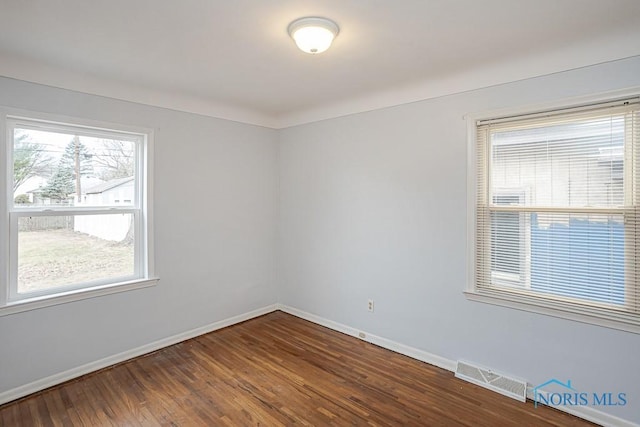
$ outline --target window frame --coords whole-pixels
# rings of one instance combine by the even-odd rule
[[[477,153],[477,126],[478,122],[502,117],[506,118],[547,113],[590,106],[588,105],[612,102],[626,98],[640,97],[640,86],[626,89],[556,101],[543,104],[514,108],[502,109],[468,114],[464,116],[467,124],[467,264],[466,285],[463,293],[468,300],[526,311],[635,333],[640,333],[640,322],[631,321],[611,316],[601,312],[596,309],[589,313],[577,308],[573,309],[565,302],[557,303],[552,299],[520,298],[517,290],[509,292],[486,293],[476,288],[476,248],[477,230],[476,225],[477,213],[477,172],[478,151]],[[633,287],[624,291],[637,294],[640,290],[640,283]],[[629,179],[629,175],[624,178]]]
[[[105,295],[153,286],[159,281],[154,272],[154,261],[152,199],[153,133],[152,129],[17,109],[0,106],[0,169],[3,179],[0,188],[0,198],[5,202],[0,212],[0,252],[0,259],[4,260],[0,265],[0,316]],[[53,131],[75,131],[84,136],[110,136],[119,135],[128,140],[136,140],[136,182],[135,195],[132,205],[115,207],[67,206],[48,206],[32,207],[13,205],[13,130],[15,126]],[[136,243],[134,247],[134,274],[130,276],[86,282],[30,293],[24,296],[17,295],[17,255],[18,223],[19,218],[30,216],[46,217],[52,216],[117,214],[133,214]]]

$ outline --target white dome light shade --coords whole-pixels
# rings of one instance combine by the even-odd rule
[[[331,45],[333,40],[337,35],[339,31],[339,27],[332,21],[324,18],[312,17],[307,18],[302,18],[292,22],[288,27],[288,31],[290,35],[294,40],[299,48],[306,53],[315,54],[326,51]]]

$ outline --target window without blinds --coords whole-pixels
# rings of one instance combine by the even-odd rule
[[[638,264],[637,208],[640,190],[638,167],[639,114],[638,98],[617,102],[511,118],[482,121],[477,124],[477,163],[475,273],[475,292],[491,296],[640,325],[640,300],[636,279]]]
[[[8,301],[12,303],[54,297],[64,293],[91,290],[99,287],[116,286],[146,279],[148,274],[144,193],[145,173],[143,158],[146,151],[147,134],[44,121],[19,117],[9,117],[6,124],[9,129],[10,156],[9,165],[14,177],[7,184],[12,196],[7,208],[9,228],[9,266]]]

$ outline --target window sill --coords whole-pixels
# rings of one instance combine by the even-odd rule
[[[8,315],[76,301],[112,294],[150,287],[155,285],[159,280],[159,278],[148,278],[146,279],[141,279],[89,288],[76,290],[49,295],[36,297],[8,303],[4,306],[0,306],[0,316]]]
[[[576,311],[572,311],[563,307],[551,307],[542,303],[520,300],[516,297],[510,298],[508,296],[496,295],[490,295],[473,291],[464,291],[465,297],[469,300],[516,309],[579,322],[640,334],[640,324],[629,321],[619,320],[609,318],[602,316],[587,314]]]

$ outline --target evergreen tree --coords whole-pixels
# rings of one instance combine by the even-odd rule
[[[76,171],[76,148],[78,152],[79,166],[79,176],[89,176],[93,175],[92,155],[84,144],[80,142],[78,137],[74,137],[74,139],[66,146],[63,154],[60,160],[59,168],[69,169],[72,173],[72,178],[76,180],[78,171]]]
[[[64,201],[68,199],[69,195],[73,193],[75,189],[74,186],[72,170],[65,168],[58,167],[51,178],[48,181],[47,185],[43,188],[42,193],[44,197],[59,201]]]
[[[82,192],[80,178],[84,176],[89,176],[93,174],[92,155],[84,144],[80,142],[79,137],[76,136],[65,148],[57,168],[48,182],[46,187],[42,191],[43,196],[56,200],[62,201],[67,200],[70,194],[75,192],[79,198]]]

